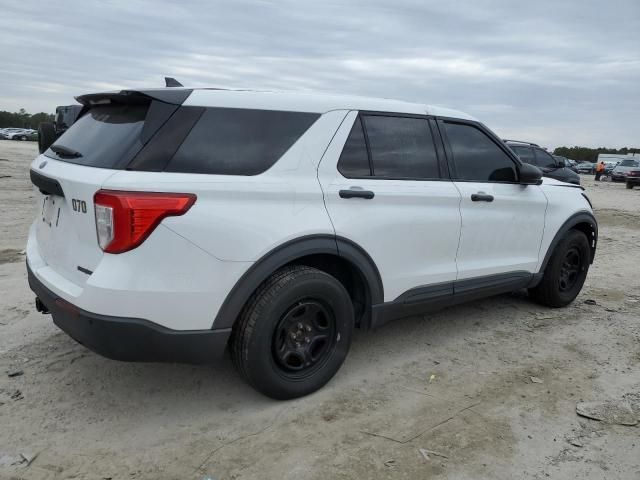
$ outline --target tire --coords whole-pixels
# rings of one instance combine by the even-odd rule
[[[27,139],[27,137],[23,135],[24,136],[20,136],[19,139],[21,141],[26,141]]]
[[[43,153],[56,141],[57,137],[55,127],[53,123],[41,123],[38,127],[38,142],[39,152]]]
[[[231,355],[237,369],[250,385],[267,396],[281,400],[300,397],[316,391],[328,382],[340,368],[349,350],[354,326],[353,306],[348,292],[337,279],[319,270],[305,266],[290,266],[277,271],[262,284],[248,301],[234,326],[230,343]]]
[[[591,253],[589,242],[585,234],[577,230],[570,230],[565,237],[560,240],[553,253],[544,272],[542,281],[535,287],[529,290],[530,296],[537,302],[547,306],[556,308],[567,306],[576,298],[582,288],[589,269]]]
[[[634,185],[628,182],[626,184],[626,189],[633,189]]]

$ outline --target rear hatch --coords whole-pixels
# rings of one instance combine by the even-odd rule
[[[94,209],[94,196],[108,178],[119,170],[126,169],[130,162],[179,106],[161,101],[140,92],[123,92],[119,94],[92,95],[78,98],[86,104],[80,117],[47,151],[33,162],[30,179],[40,192],[36,203],[37,215],[34,227],[38,251],[43,262],[56,273],[77,285],[83,285],[97,266],[104,254],[98,245]],[[177,97],[184,100],[190,91],[185,95]]]

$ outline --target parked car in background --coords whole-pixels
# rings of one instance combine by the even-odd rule
[[[65,106],[60,106],[56,107],[56,113],[54,123],[46,122],[41,123],[38,128],[39,153],[44,153],[55,141],[59,137],[69,128],[72,126],[82,109],[82,105],[69,105]]]
[[[583,162],[578,164],[576,168],[578,173],[589,174],[594,174],[595,172],[596,165],[595,163],[587,162]]]
[[[544,176],[561,181],[579,185],[580,181],[579,175],[567,166],[563,160],[558,160],[553,156],[536,144],[527,142],[511,140],[505,140],[505,142],[516,154],[524,162],[536,166],[542,170]]]
[[[21,128],[4,128],[0,133],[0,137],[3,139],[12,139],[13,135],[19,133],[23,133],[27,129]]]
[[[631,189],[635,186],[636,186],[640,185],[640,168],[638,169],[633,169],[628,172],[626,176],[626,187],[627,189]]]
[[[32,134],[37,133],[35,130],[29,129],[8,128],[3,130],[2,135],[4,139],[11,140],[29,140]]]
[[[620,182],[624,182],[628,173],[633,170],[637,170],[640,166],[640,157],[638,160],[630,159],[623,160],[615,166],[612,171],[611,176],[612,181]]]
[[[605,161],[605,169],[604,174],[608,176],[611,176],[614,169],[620,162],[619,161],[613,162],[614,161],[609,162]]]
[[[577,170],[576,165],[577,167],[577,162],[574,160],[569,159],[565,157],[557,155],[552,155],[553,157],[561,163],[565,162],[564,163],[565,166],[578,174]]]

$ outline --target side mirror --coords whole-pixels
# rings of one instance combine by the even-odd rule
[[[567,167],[567,162],[563,159],[557,159],[557,161],[559,168],[563,168]]]
[[[543,173],[538,167],[523,162],[519,169],[519,180],[520,184],[527,185],[540,185],[542,182],[542,177]]]

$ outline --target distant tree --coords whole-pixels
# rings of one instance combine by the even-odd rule
[[[32,115],[26,112],[26,111],[23,107],[17,112],[0,111],[0,128],[7,128],[11,127],[18,128],[30,128],[37,129],[40,123],[47,122],[54,122],[54,115],[42,112]]]
[[[633,148],[625,147],[618,149],[602,147],[596,148],[581,147],[579,146],[568,147],[562,146],[564,147],[558,147],[554,150],[554,154],[578,161],[583,161],[596,162],[599,154],[603,153],[608,154],[623,154],[633,153],[640,154],[640,148]]]

